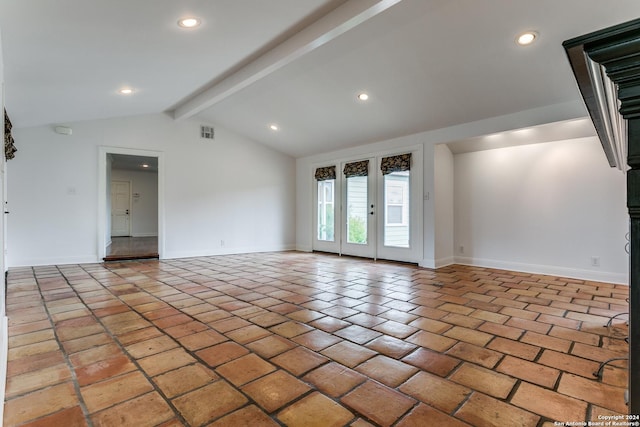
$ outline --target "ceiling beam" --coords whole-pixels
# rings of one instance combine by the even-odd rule
[[[276,71],[297,59],[311,52],[388,9],[403,0],[350,0],[294,35],[279,45],[264,54],[213,86],[206,89],[179,104],[173,111],[173,117],[177,120],[193,116]]]

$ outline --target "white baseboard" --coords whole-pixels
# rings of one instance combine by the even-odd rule
[[[8,267],[20,267],[43,266],[55,265],[78,264],[83,264],[101,262],[103,261],[97,258],[96,253],[90,256],[86,255],[82,256],[35,258],[28,258],[13,260],[9,260]]]
[[[132,233],[132,236],[130,237],[156,237],[159,235],[156,233]]]
[[[238,254],[264,252],[279,252],[296,250],[295,244],[259,247],[247,247],[231,248],[223,247],[218,249],[214,249],[190,251],[165,251],[162,255],[162,259],[192,258],[193,257]],[[103,259],[98,259],[96,255],[91,256],[66,257],[60,258],[55,257],[47,258],[31,258],[12,260],[8,263],[8,267],[23,267],[72,264],[83,264],[100,263]]]
[[[486,259],[482,259],[467,257],[454,257],[455,263],[465,265],[514,271],[536,274],[542,274],[593,281],[628,285],[629,278],[627,274],[620,273],[571,268],[565,267],[544,265],[520,263]]]
[[[422,268],[431,269],[436,269],[435,259],[424,259],[418,263],[418,266]]]
[[[435,269],[445,267],[449,265],[455,264],[455,259],[452,255],[451,257],[442,258],[438,259],[435,260]]]
[[[274,246],[262,247],[253,247],[231,248],[224,247],[217,249],[213,249],[198,251],[166,251],[163,255],[162,259],[169,259],[190,258],[204,256],[229,255],[265,252],[280,252],[297,250],[295,244],[289,245]]]
[[[5,393],[7,369],[8,357],[8,319],[5,315],[0,318],[0,403],[0,424],[2,424],[3,426]]]
[[[419,267],[430,269],[436,269],[451,265],[455,263],[454,257],[444,257],[446,258],[434,259],[424,259],[418,263]]]

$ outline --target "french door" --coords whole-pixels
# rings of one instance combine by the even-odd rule
[[[316,169],[314,250],[323,251],[355,256],[414,262],[420,262],[422,253],[421,224],[422,205],[421,200],[421,180],[415,170],[410,168],[411,154],[405,154],[404,160],[406,164],[398,166],[400,156],[383,156],[338,162],[335,166],[321,167]],[[390,161],[395,163],[388,167]]]
[[[376,218],[377,212],[375,170],[374,166],[376,159],[367,159],[351,162],[344,162],[341,168],[343,182],[342,186],[341,215],[341,254],[372,258],[376,258],[377,235],[376,230]]]

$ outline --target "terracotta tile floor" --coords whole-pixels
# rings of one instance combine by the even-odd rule
[[[626,413],[624,398],[627,380],[626,361],[608,364],[601,380],[592,375],[602,360],[628,355],[626,318],[616,318],[612,327],[604,327],[609,316],[627,311],[627,286],[453,265],[435,272],[404,264],[370,261],[329,255],[289,252],[211,257],[163,261],[148,261],[10,269],[8,277],[9,355],[4,426],[304,426],[550,426],[560,422],[598,420],[598,416]]]

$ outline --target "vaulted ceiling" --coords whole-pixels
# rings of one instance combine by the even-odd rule
[[[640,3],[636,0],[532,0],[100,0],[0,0],[0,25],[4,63],[5,103],[15,127],[63,124],[86,120],[165,112],[178,121],[192,116],[203,123],[221,126],[294,157],[304,156],[419,132],[440,129],[534,109],[548,109],[548,122],[568,118],[562,111],[570,108],[574,117],[585,113],[562,46],[564,40],[639,17]],[[527,29],[539,33],[536,42],[523,48],[515,43],[516,36]],[[202,25],[187,30],[176,25],[179,17],[196,16]],[[356,98],[361,91],[370,94],[366,103]],[[134,90],[129,96],[117,93],[124,86]]]

